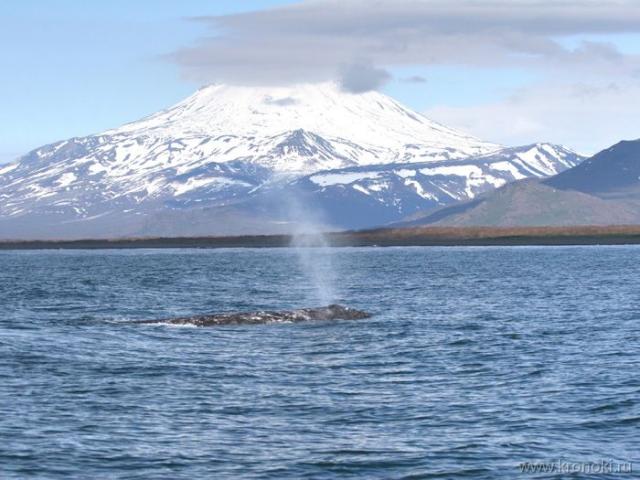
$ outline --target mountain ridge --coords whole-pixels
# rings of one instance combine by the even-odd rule
[[[530,179],[512,183],[473,200],[444,208],[401,223],[406,226],[429,225],[441,225],[465,227],[475,226],[500,227],[602,225],[640,224],[640,140],[619,142],[570,169],[545,179]]]
[[[348,94],[332,83],[281,88],[213,86],[203,88],[175,106],[126,125],[91,136],[68,139],[35,149],[15,162],[0,168],[0,237],[46,235],[47,230],[81,236],[83,226],[93,234],[103,236],[145,234],[157,218],[178,217],[188,209],[196,224],[200,217],[210,230],[199,233],[234,233],[230,226],[236,223],[240,233],[247,233],[253,218],[257,233],[278,233],[291,219],[283,218],[281,212],[269,212],[254,203],[267,191],[284,199],[302,190],[311,203],[334,193],[342,204],[362,205],[364,222],[337,221],[339,228],[365,227],[400,219],[412,211],[436,207],[473,196],[519,178],[550,176],[579,163],[583,158],[562,147],[544,144],[518,149],[485,142],[435,123],[380,93]],[[384,175],[394,188],[345,181],[347,174],[371,169],[388,170]],[[341,206],[319,201],[329,208],[326,225],[333,225],[333,216],[340,216]],[[478,164],[497,164],[503,161],[501,173],[487,173]],[[333,185],[317,185],[319,177],[342,179]],[[430,164],[442,170],[418,173],[417,166],[428,169]],[[413,175],[401,171],[400,165],[413,165]],[[245,224],[229,221],[234,212]],[[469,163],[463,172],[460,161]]]

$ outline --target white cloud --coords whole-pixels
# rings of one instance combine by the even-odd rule
[[[640,33],[640,0],[313,0],[269,10],[232,15],[196,19],[211,27],[211,36],[170,56],[189,78],[204,82],[283,84],[306,81],[338,80],[346,90],[361,91],[378,88],[389,79],[389,72],[409,66],[421,68],[437,65],[467,66],[471,77],[475,68],[511,67],[532,71],[542,82],[495,103],[456,108],[445,105],[430,109],[426,114],[439,121],[461,127],[480,137],[513,145],[543,141],[554,141],[585,152],[592,152],[624,138],[635,138],[639,117],[635,110],[640,103],[640,55],[624,53],[606,40],[613,34]],[[412,81],[425,81],[415,76]]]
[[[343,67],[340,72],[340,84],[344,90],[354,93],[359,93],[377,89],[388,81],[391,77],[390,73],[383,69],[375,67],[370,61],[364,60],[359,60]]]
[[[425,115],[449,125],[471,132],[480,137],[510,145],[532,143],[536,141],[548,141],[565,145],[586,154],[592,154],[623,139],[640,139],[640,109],[640,82],[602,82],[600,83],[544,84],[520,91],[503,101],[467,107],[438,106],[426,110]]]
[[[175,52],[170,57],[182,67],[187,76],[204,82],[279,83],[339,79],[344,75],[345,65],[368,65],[357,70],[357,88],[376,88],[383,82],[386,69],[402,65],[512,65],[545,68],[580,69],[588,72],[595,64],[600,70],[620,72],[638,71],[640,63],[636,57],[623,55],[612,45],[599,42],[588,42],[575,49],[566,48],[557,38],[574,35],[640,32],[640,2],[632,0],[315,0],[268,10],[225,16],[197,18],[210,27],[213,34],[196,45]]]

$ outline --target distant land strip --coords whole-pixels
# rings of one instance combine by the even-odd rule
[[[321,242],[316,235],[296,236],[296,243],[311,246],[319,246],[324,243],[334,247],[354,247],[377,246],[381,247],[404,246],[502,246],[587,245],[623,245],[640,244],[640,226],[578,226],[574,227],[523,227],[503,228],[481,227],[422,227],[326,233]],[[147,248],[156,249],[179,248],[263,248],[286,247],[292,245],[292,237],[287,235],[245,235],[237,236],[145,238],[94,239],[71,240],[28,240],[0,241],[0,250],[86,249],[126,249]]]

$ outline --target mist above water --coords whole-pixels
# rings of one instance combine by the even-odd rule
[[[317,209],[306,205],[297,197],[288,198],[287,207],[287,216],[292,226],[290,246],[295,249],[299,265],[311,288],[309,302],[313,305],[325,306],[335,303],[337,298],[333,251],[324,232],[325,225],[322,221],[322,216]]]
[[[312,297],[308,300],[314,305],[326,306],[336,302],[335,279],[332,251],[324,235],[321,231],[315,231],[308,229],[292,236],[291,246],[295,249],[300,267],[311,287]]]

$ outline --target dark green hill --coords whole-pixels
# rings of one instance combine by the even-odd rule
[[[546,180],[528,180],[512,183],[472,201],[447,207],[399,224],[405,226],[433,225],[476,226],[561,226],[584,225],[625,225],[640,224],[640,140],[622,142],[601,152],[573,168]]]

